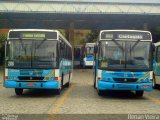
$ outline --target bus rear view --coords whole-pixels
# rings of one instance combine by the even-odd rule
[[[97,47],[95,47],[96,58],[95,59],[95,72],[94,87],[98,89],[98,94],[101,95],[107,90],[127,90],[136,91],[136,95],[140,97],[143,96],[144,91],[151,91],[152,89],[152,80],[153,74],[152,69],[153,65],[152,56],[152,38],[151,33],[147,31],[129,30],[104,30],[100,32],[99,38],[97,42]]]

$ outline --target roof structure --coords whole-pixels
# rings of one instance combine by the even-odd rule
[[[117,28],[121,29],[122,28],[135,28],[140,27],[140,28],[146,24],[152,27],[159,25],[160,17],[160,1],[158,0],[102,0],[0,0],[0,28],[6,28],[4,27],[15,28],[68,28],[72,22],[75,28],[86,29],[84,28],[94,29]]]

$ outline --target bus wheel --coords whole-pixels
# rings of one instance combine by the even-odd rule
[[[21,88],[15,88],[15,91],[16,95],[22,95],[23,93],[23,89]]]
[[[144,92],[145,91],[136,91],[136,96],[138,97],[142,97]]]
[[[100,96],[104,95],[104,91],[102,90],[98,90],[98,95]]]
[[[94,76],[94,87],[96,90],[96,78]]]
[[[62,73],[61,84],[61,91],[63,89],[63,85],[64,75]]]
[[[154,74],[153,76],[153,80],[152,85],[155,90],[157,87],[155,76]]]
[[[55,92],[55,95],[60,95],[61,91],[61,89],[57,89],[53,92]]]

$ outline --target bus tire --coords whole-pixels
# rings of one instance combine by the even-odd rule
[[[96,69],[94,67],[94,87],[96,90]]]
[[[16,95],[22,95],[23,93],[23,89],[21,88],[15,88],[15,91]]]
[[[55,95],[60,95],[61,91],[61,89],[56,89],[55,91],[54,89]]]
[[[98,94],[99,96],[103,96],[104,95],[104,91],[102,90],[98,90]]]
[[[145,91],[136,91],[136,96],[138,97],[142,97],[144,92]]]
[[[61,89],[60,87],[61,91],[63,89],[63,85],[64,75],[62,73],[61,84]]]
[[[157,87],[155,76],[154,74],[153,76],[153,80],[152,85],[155,90]]]
[[[94,76],[94,87],[96,90],[96,78]]]

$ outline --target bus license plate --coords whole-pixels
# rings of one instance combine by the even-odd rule
[[[26,86],[31,87],[33,87],[37,85],[34,83],[27,83]]]

